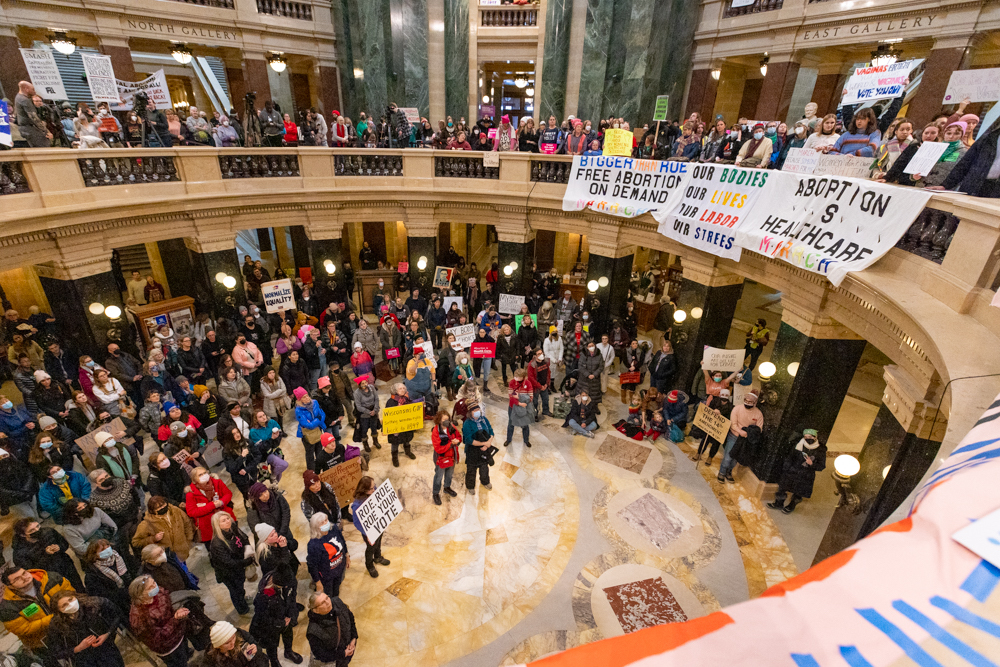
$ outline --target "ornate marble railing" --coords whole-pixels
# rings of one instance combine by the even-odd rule
[[[281,177],[300,177],[298,159],[296,155],[283,154],[281,155],[219,155],[218,160],[221,173],[223,179],[262,178]]]
[[[99,187],[104,186],[175,182],[181,180],[174,163],[174,158],[170,156],[143,155],[141,156],[130,156],[99,158],[79,158],[77,162],[86,187]]]
[[[335,155],[334,171],[337,176],[403,176],[403,159],[401,155],[360,154],[362,155]]]
[[[499,167],[484,167],[482,157],[460,157],[451,155],[444,157],[435,157],[435,176],[442,177],[470,178],[481,179],[499,179]]]
[[[257,0],[257,9],[259,14],[263,14],[303,20],[313,20],[311,4],[289,0]]]
[[[195,5],[218,8],[231,9],[235,9],[235,0],[172,0],[172,1]]]
[[[480,8],[481,26],[486,27],[533,27],[537,26],[538,9],[536,5],[526,6],[486,7]]]
[[[20,194],[31,192],[31,188],[25,177],[23,172],[22,163],[18,161],[0,163],[0,195]]]
[[[728,18],[732,17],[781,9],[783,5],[783,0],[755,0],[753,4],[741,7],[732,7],[732,0],[730,0],[723,11],[723,18]]]
[[[948,249],[954,237],[960,221],[958,217],[948,212],[932,208],[925,208],[912,224],[904,236],[897,242],[896,247],[939,264],[943,262]]]
[[[568,183],[572,162],[561,161],[557,162],[553,161],[546,161],[532,160],[531,165],[531,181],[538,182]]]

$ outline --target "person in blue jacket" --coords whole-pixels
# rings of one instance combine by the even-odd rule
[[[687,423],[689,398],[684,392],[677,390],[668,391],[666,398],[663,403],[663,411],[664,417],[667,421],[669,426],[677,426],[680,431],[681,440],[683,440],[683,431]],[[678,433],[671,427],[670,432],[674,434]],[[671,437],[671,440],[678,441]]]
[[[12,401],[0,393],[0,431],[7,435],[12,454],[26,463],[28,451],[33,443],[38,432],[37,425],[25,409],[23,405],[15,406]]]
[[[480,483],[488,490],[492,490],[489,473],[489,460],[486,452],[493,446],[494,434],[493,428],[485,415],[481,406],[474,402],[467,406],[467,417],[463,424],[462,434],[465,446],[466,466],[466,487],[470,495],[475,495],[476,472],[479,471]]]
[[[376,579],[379,575],[375,564],[390,566],[390,561],[382,556],[381,549],[382,533],[374,542],[370,542],[363,528],[357,512],[358,507],[366,501],[376,490],[373,478],[364,475],[359,482],[354,494],[354,498],[351,504],[351,513],[354,525],[361,534],[366,545],[365,556],[366,569],[371,577]]]
[[[330,518],[326,513],[317,512],[309,519],[311,540],[308,542],[306,563],[311,577],[316,584],[316,593],[322,592],[332,597],[338,597],[341,584],[347,569],[350,565],[350,559],[338,517]]]
[[[292,392],[296,399],[295,417],[298,422],[297,436],[301,439],[305,452],[305,459],[306,469],[314,469],[315,458],[321,448],[321,437],[326,425],[326,416],[319,403],[311,398],[303,387],[298,387]]]
[[[62,525],[63,521],[63,509],[66,503],[72,500],[79,500],[88,501],[91,495],[91,485],[87,478],[82,474],[72,471],[65,471],[61,466],[53,466],[48,470],[48,478],[39,489],[38,503],[41,510],[50,514],[57,524]]]

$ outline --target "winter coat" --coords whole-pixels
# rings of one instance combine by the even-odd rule
[[[996,178],[988,183],[988,175],[997,154],[998,137],[1000,137],[1000,126],[995,126],[992,130],[978,138],[959,161],[954,166],[942,183],[943,187],[947,190],[957,190],[975,197],[984,196],[984,186],[988,185],[993,197],[998,190]]]
[[[61,488],[56,486],[51,480],[46,480],[39,489],[38,496],[39,509],[50,514],[56,523],[61,524],[63,508],[66,498]],[[89,500],[91,493],[91,486],[88,480],[82,474],[71,471],[66,471],[68,487],[73,498],[81,500]]]
[[[471,414],[464,420],[462,431],[463,441],[465,445],[465,453],[467,466],[477,466],[487,462],[486,453],[481,448],[481,442],[473,439],[478,432],[483,431],[490,436],[495,435],[492,426],[484,414],[480,420],[476,421]]]
[[[520,342],[517,336],[512,333],[508,342],[506,337],[501,333],[496,340],[496,357],[499,363],[507,363],[513,365],[521,355]]]
[[[379,329],[379,339],[383,352],[383,357],[388,349],[398,349],[401,357],[403,352],[402,347],[402,337],[398,327],[393,327],[390,329],[382,325]]]
[[[135,571],[129,566],[129,562],[124,560],[126,572],[120,575],[121,585],[98,568],[93,564],[87,565],[84,569],[84,576],[85,592],[91,596],[105,598],[114,604],[117,612],[123,617],[128,615],[131,604],[128,588],[135,576]]]
[[[825,469],[827,450],[825,443],[820,443],[815,449],[799,451],[795,447],[801,439],[801,434],[797,433],[789,440],[790,449],[784,461],[779,485],[780,489],[805,498],[811,497],[816,473]],[[807,455],[813,459],[812,464],[806,464]]]
[[[0,618],[6,630],[20,639],[26,649],[36,649],[43,646],[53,616],[50,601],[55,594],[64,590],[73,590],[72,585],[58,573],[41,569],[29,569],[28,571],[35,580],[40,595],[38,600],[24,597],[11,587],[4,587],[0,604]],[[41,609],[41,613],[24,616],[21,612],[36,601]],[[16,561],[18,565],[26,565]]]
[[[262,381],[260,386],[263,397],[263,404],[262,408],[266,415],[273,419],[278,419],[278,405],[284,405],[286,410],[290,406],[288,399],[288,392],[285,384],[281,377],[277,377],[276,382],[272,385]]]
[[[309,623],[306,634],[312,657],[318,662],[326,664],[340,664],[344,660],[350,661],[350,656],[345,656],[345,651],[351,642],[359,637],[353,613],[338,596],[331,599],[333,607],[329,614],[321,615],[313,611],[308,612]]]
[[[3,500],[3,505],[7,507],[29,501],[33,498],[38,489],[38,483],[30,468],[19,459],[12,455],[0,460],[0,496]],[[72,468],[72,453],[67,446],[65,451],[70,467],[63,470]],[[50,464],[47,460],[45,465],[44,476],[47,477]],[[49,449],[50,453],[55,447]]]
[[[295,410],[295,414],[298,424],[296,437],[303,438],[303,426],[307,429],[326,429],[326,415],[315,399],[308,408],[300,405],[296,404]]]
[[[331,529],[326,535],[310,539],[307,545],[307,556],[306,561],[308,570],[313,581],[323,583],[324,592],[330,593],[337,588],[336,582],[342,580],[346,569],[348,552],[345,539],[339,525],[338,516],[327,516],[331,524]]]
[[[167,655],[177,648],[184,639],[187,622],[183,619],[174,618],[175,611],[171,603],[170,591],[162,587],[148,604],[132,604],[129,615],[131,630],[141,642],[158,655]]]
[[[288,390],[293,391],[298,387],[308,389],[309,385],[309,377],[308,368],[304,360],[300,357],[297,362],[292,362],[289,358],[285,358],[280,367],[279,374],[283,380]]]
[[[509,421],[515,428],[519,428],[532,425],[535,421],[535,412],[530,394],[519,393],[517,396],[517,402],[510,406]],[[526,404],[524,408],[520,404],[522,402]],[[510,383],[515,384],[516,380]]]
[[[237,374],[234,381],[224,381],[218,384],[218,394],[227,404],[234,402],[244,406],[249,405],[251,392],[250,386],[244,378]]]
[[[150,496],[162,496],[172,504],[177,505],[185,501],[185,487],[190,484],[190,476],[176,461],[170,460],[170,466],[164,470],[152,468],[147,478],[146,483]]]
[[[109,600],[97,598],[79,598],[80,609],[75,619],[61,617],[52,619],[45,642],[49,650],[47,658],[54,664],[70,664],[74,667],[108,667],[122,664],[122,658],[114,640],[116,630],[123,617],[123,611]],[[98,647],[91,647],[77,653],[73,649],[80,644],[83,639],[94,634],[109,634],[108,640]]]
[[[373,359],[377,353],[379,336],[375,329],[370,326],[363,328],[358,328],[351,338],[351,348],[353,349],[354,343],[361,342],[364,349]]]
[[[674,353],[670,353],[664,354],[661,349],[654,354],[648,366],[650,373],[650,385],[658,389],[661,394],[668,391],[673,382],[677,367]]]
[[[67,551],[70,547],[65,538],[55,530],[44,526],[34,535],[35,541],[31,542],[15,533],[13,544],[13,561],[16,565],[26,568],[37,568],[52,572],[57,572],[65,576],[71,572],[76,572],[76,566]],[[49,554],[46,550],[50,545],[55,545],[59,548],[55,554]]]
[[[671,403],[665,397],[662,404],[664,419],[673,422],[683,429],[687,423],[689,398],[687,394],[678,390],[678,398],[677,402]]]
[[[238,646],[242,647],[248,644],[254,644],[257,649],[252,659],[247,659],[241,649],[236,651],[232,655],[224,654],[212,647],[206,652],[204,660],[204,667],[267,667],[269,663],[262,645],[247,631],[237,628]]]
[[[209,483],[212,485],[214,493],[222,503],[222,507],[216,508],[212,498],[206,496],[204,492],[196,484],[192,484],[185,498],[185,509],[188,516],[195,520],[200,533],[200,540],[204,543],[212,540],[212,532],[211,517],[218,511],[224,511],[229,513],[235,524],[236,518],[232,508],[232,492],[218,477],[212,476]]]
[[[453,444],[452,440],[456,439],[461,441],[462,435],[453,424],[446,430],[441,426],[435,426],[432,430],[432,441],[434,452],[434,462],[437,467],[444,468],[453,467],[458,463],[460,458],[457,444]]]
[[[290,530],[290,509],[287,501],[282,494],[272,491],[269,502],[258,509],[257,501],[248,502],[246,521],[250,530],[255,532],[256,526],[262,523],[272,526],[279,535],[286,537],[290,544],[295,541]]]
[[[591,337],[586,331],[582,331],[579,344],[577,343],[575,331],[570,331],[563,335],[563,348],[564,346],[563,360],[565,364],[570,365],[576,362],[578,354],[582,358],[584,352],[591,341]]]
[[[134,549],[139,550],[148,545],[155,543],[162,547],[171,549],[182,561],[187,559],[194,535],[192,523],[184,511],[175,505],[167,504],[168,511],[166,515],[157,515],[149,511],[146,516],[139,524],[131,542]],[[155,542],[155,537],[158,532],[163,532],[164,536],[159,542]]]
[[[260,640],[262,644],[266,645],[277,641],[286,627],[285,618],[292,618],[287,627],[293,627],[297,624],[298,612],[296,605],[295,589],[275,586],[273,582],[273,574],[262,576],[254,602],[254,615],[249,628],[252,635]]]
[[[595,353],[592,356],[585,347],[580,356],[578,362],[578,384],[579,390],[586,391],[593,402],[599,402],[602,396],[601,385],[601,375],[604,368],[604,361],[599,351],[595,349]],[[589,375],[594,375],[593,379],[588,378]]]
[[[570,419],[574,420],[579,424],[584,427],[588,424],[597,420],[597,405],[592,399],[585,404],[577,400],[573,400],[570,407],[570,410],[564,422],[563,426],[568,428]]]

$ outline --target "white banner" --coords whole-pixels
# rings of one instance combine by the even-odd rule
[[[95,103],[106,102],[116,105],[119,101],[118,88],[111,61],[110,56],[84,53],[82,59],[89,87]]]
[[[290,279],[283,279],[275,281],[267,282],[261,284],[262,295],[265,302],[266,312],[273,313],[295,309],[295,305],[294,294],[292,284]]]
[[[899,97],[904,93],[904,89],[912,71],[923,63],[923,59],[915,59],[886,65],[856,68],[843,89],[842,104],[856,104],[860,102]]]
[[[810,174],[814,172],[823,154],[812,149],[798,148],[791,148],[788,152],[784,163],[780,170],[795,173],[803,173]]]
[[[138,82],[128,82],[120,80],[116,80],[120,103],[111,105],[113,110],[131,110],[133,106],[133,98],[136,91],[144,90],[152,101],[156,104],[156,109],[166,109],[173,108],[168,87],[163,70],[161,68],[148,78]]]
[[[866,269],[892,248],[927,203],[931,193],[918,188],[906,189],[865,180],[809,176],[783,172],[770,172],[767,185],[759,200],[766,203],[752,209],[737,230],[737,244],[746,249],[782,260],[809,271],[825,275],[833,284],[839,286],[848,272]]]
[[[514,295],[501,293],[499,299],[498,312],[501,314],[506,314],[511,315],[519,313],[522,305],[525,301],[525,297],[520,295]]]
[[[738,261],[742,251],[735,241],[735,230],[743,218],[752,208],[771,173],[765,170],[716,165],[695,165],[684,182],[683,189],[679,188],[669,201],[673,206],[651,213],[659,223],[660,233],[685,245],[722,257]]]
[[[476,325],[468,324],[449,328],[446,328],[446,334],[453,334],[458,344],[462,347],[468,349],[475,339],[476,333]]]
[[[952,72],[943,100],[943,104],[956,104],[968,98],[972,103],[1000,100],[1000,68],[983,69],[960,70]]]
[[[11,147],[13,146],[12,134],[10,126],[11,120],[9,113],[7,102],[3,100],[0,100],[0,145]]]
[[[837,175],[851,178],[868,179],[871,174],[871,165],[875,158],[866,158],[849,155],[825,155],[810,149],[797,148],[790,149],[782,170],[787,172],[820,175]]]
[[[22,58],[26,66],[30,80],[35,89],[36,93],[44,99],[55,101],[69,99],[67,94],[52,51],[47,49],[32,49],[20,48]]]
[[[670,195],[679,187],[689,169],[689,163],[648,160],[608,156],[597,156],[589,157],[576,155],[574,159],[569,181],[563,197],[563,211],[579,211],[589,207],[593,210],[622,217],[634,217],[650,211],[664,208]]]
[[[928,141],[921,144],[912,158],[903,171],[908,174],[920,174],[926,176],[937,163],[940,158],[949,145],[949,142],[932,142]]]
[[[740,370],[747,355],[745,349],[723,349],[705,346],[704,350],[702,367],[707,371],[722,371],[727,373],[731,373]]]
[[[386,529],[391,522],[404,510],[389,479],[386,479],[367,500],[357,507],[356,514],[362,526],[365,536],[369,543],[373,543]]]

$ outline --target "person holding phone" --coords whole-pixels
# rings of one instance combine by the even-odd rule
[[[218,621],[211,626],[210,637],[212,648],[207,651],[204,662],[205,667],[268,667],[268,661],[263,651],[259,650],[257,640],[247,631],[240,629],[225,621]]]
[[[70,664],[76,667],[124,667],[124,660],[115,643],[115,632],[122,618],[116,606],[106,598],[84,595],[72,590],[58,592],[52,599],[53,617],[45,640],[49,650],[49,659]]]

